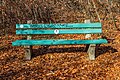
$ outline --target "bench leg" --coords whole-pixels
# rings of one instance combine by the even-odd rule
[[[32,46],[25,46],[25,58],[26,60],[30,60],[31,58],[32,50]]]
[[[96,48],[96,44],[90,44],[87,52],[89,56],[90,61],[91,60],[95,60],[95,56]]]

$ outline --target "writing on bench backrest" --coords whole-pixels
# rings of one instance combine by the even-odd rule
[[[16,28],[101,28],[101,23],[70,23],[68,24],[16,24]]]
[[[16,33],[17,34],[31,34],[29,35],[36,34],[90,34],[94,33],[94,34],[98,33],[102,33],[101,23],[70,23],[68,24],[16,24],[16,30],[17,28]]]

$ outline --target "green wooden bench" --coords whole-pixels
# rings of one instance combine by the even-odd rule
[[[94,60],[95,58],[95,48],[97,44],[109,43],[108,42],[106,39],[102,39],[88,40],[75,40],[71,38],[70,40],[66,39],[54,39],[34,40],[30,37],[33,35],[44,34],[48,34],[50,35],[57,34],[55,35],[60,34],[98,34],[102,33],[102,28],[101,23],[72,23],[66,24],[66,23],[64,24],[16,24],[16,34],[19,35],[26,35],[27,37],[27,39],[23,40],[17,40],[13,42],[12,41],[12,46],[25,46],[26,55],[25,53],[26,59],[31,59],[32,47],[30,46],[37,45],[45,46],[48,45],[70,45],[83,44],[87,44],[89,45],[88,52],[89,58],[90,60]]]

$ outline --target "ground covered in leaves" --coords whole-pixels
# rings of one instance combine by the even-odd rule
[[[11,42],[17,39],[21,39],[22,37],[20,36],[12,37],[16,35],[7,35],[9,36],[7,40],[6,39],[5,37],[1,37],[0,41],[3,45],[3,40],[6,46],[2,47],[1,46],[0,55],[0,80],[32,80],[36,79],[47,80],[94,80],[92,79],[99,80],[120,80],[120,36],[120,32],[113,31],[116,36],[114,41],[108,44],[103,44],[99,47],[98,51],[100,55],[97,57],[95,61],[91,61],[88,59],[88,55],[85,51],[85,45],[73,45],[55,46],[51,46],[48,48],[46,48],[38,46],[34,46],[33,49],[33,56],[32,60],[28,61],[25,61],[24,58],[24,48],[22,47],[15,47],[11,46]],[[80,37],[76,35],[75,37]]]
[[[2,3],[0,8],[2,11],[2,23],[0,27],[0,80],[120,80],[120,1],[118,0],[104,0],[106,1],[100,0],[85,0],[87,1],[81,0],[28,0],[2,0]],[[29,20],[33,20],[33,23],[79,23],[84,22],[85,19],[91,19],[91,22],[102,22],[103,34],[99,35],[92,35],[92,38],[97,38],[100,36],[104,36],[111,40],[111,42],[107,44],[102,44],[98,49],[99,56],[93,61],[88,60],[88,55],[85,50],[85,45],[77,45],[51,46],[48,48],[46,48],[42,46],[33,46],[33,50],[32,59],[29,61],[25,61],[24,58],[24,48],[22,47],[14,47],[11,45],[12,41],[19,39],[26,38],[24,37],[15,35],[15,24],[20,23],[26,23],[28,19]],[[78,35],[74,34],[76,35],[58,35],[50,36],[46,35],[47,38],[55,38],[80,39],[84,39],[86,35]],[[42,35],[38,36],[40,37],[36,36],[33,38],[46,38]],[[94,5],[93,1],[95,1],[96,8],[95,9]],[[107,1],[112,1],[112,2],[108,4]],[[97,14],[98,11],[99,17]]]

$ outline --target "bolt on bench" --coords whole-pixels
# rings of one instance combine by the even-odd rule
[[[65,24],[67,23],[63,24],[31,24],[31,22],[28,23],[30,24],[16,24],[16,34],[19,35],[27,35],[27,39],[25,40],[17,40],[13,42],[12,41],[12,46],[25,46],[25,57],[28,61],[29,60],[31,59],[32,47],[34,45],[46,46],[47,45],[72,45],[81,44],[85,44],[89,45],[88,48],[87,53],[88,51],[89,59],[91,60],[95,60],[96,45],[99,44],[109,43],[108,42],[106,39],[102,39],[88,40],[79,40],[69,39],[71,40],[63,39],[52,39],[38,40],[34,40],[30,37],[33,35],[44,34],[54,35],[52,34],[98,34],[102,33],[102,27],[101,23],[71,23]]]

